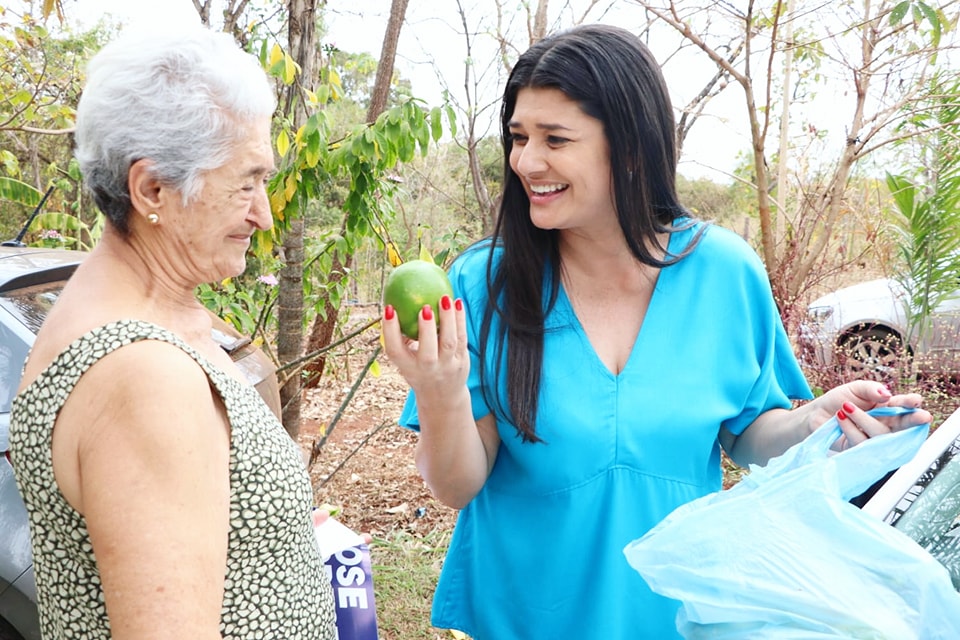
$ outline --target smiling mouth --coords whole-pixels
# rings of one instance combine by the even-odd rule
[[[562,191],[568,188],[567,184],[556,183],[558,184],[540,185],[529,185],[531,192],[536,195],[547,195]]]

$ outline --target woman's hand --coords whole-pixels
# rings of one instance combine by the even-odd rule
[[[490,414],[475,420],[470,393],[467,384],[470,367],[465,311],[462,300],[442,296],[439,305],[439,330],[431,306],[422,307],[418,320],[419,340],[415,341],[403,337],[394,309],[385,307],[381,324],[384,347],[389,358],[416,394],[420,435],[417,446],[416,463],[422,477],[436,498],[452,508],[459,509],[469,502],[483,486],[494,464],[500,442],[496,422]]]
[[[932,422],[932,415],[921,408],[922,397],[916,393],[893,395],[885,385],[871,381],[859,380],[847,383],[834,388],[810,403],[816,406],[810,419],[817,425],[823,424],[831,417],[836,416],[843,435],[833,447],[837,450],[842,450],[860,443],[871,437]],[[918,409],[911,413],[898,416],[876,418],[866,412],[878,406],[897,406]]]
[[[819,397],[792,410],[772,409],[760,414],[754,422],[738,436],[721,428],[719,436],[722,445],[733,460],[742,467],[751,464],[765,465],[772,458],[781,454],[822,426],[834,416],[838,419],[842,435],[833,446],[833,450],[842,450],[858,444],[871,437],[931,422],[932,417],[927,411],[920,409],[922,398],[917,394],[892,395],[885,385],[874,381],[857,380],[838,386]],[[918,409],[910,414],[878,418],[868,415],[866,411],[881,406],[898,406]]]
[[[381,324],[382,337],[387,356],[417,395],[419,405],[432,404],[438,401],[442,405],[444,399],[457,396],[466,383],[470,364],[467,339],[465,310],[461,299],[452,300],[446,294],[439,302],[439,328],[434,316],[434,311],[430,305],[424,305],[419,314],[419,339],[415,341],[403,336],[394,310],[389,304],[385,307]]]
[[[331,517],[330,511],[326,508],[322,507],[313,508],[312,515],[312,519],[313,527],[316,528],[320,526]],[[359,535],[368,546],[374,541],[371,535],[367,533],[360,533]]]

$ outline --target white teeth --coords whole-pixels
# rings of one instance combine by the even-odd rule
[[[549,193],[565,189],[567,185],[563,184],[555,184],[553,185],[530,185],[530,189],[535,193],[542,194]]]

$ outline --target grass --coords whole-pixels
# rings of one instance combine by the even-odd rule
[[[434,591],[452,531],[435,530],[421,537],[404,531],[394,531],[385,539],[375,539],[371,550],[375,598],[377,605],[379,640],[450,640],[460,637],[447,630],[437,629],[430,625],[430,609]]]

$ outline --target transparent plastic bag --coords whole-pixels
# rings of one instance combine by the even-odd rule
[[[624,548],[625,557],[656,593],[681,601],[676,627],[686,639],[709,638],[713,640],[762,638],[766,640],[840,638],[899,640],[960,639],[960,595],[954,589],[947,570],[912,539],[848,502],[886,473],[910,460],[929,433],[926,425],[874,438],[833,456],[828,449],[841,433],[835,418],[764,467],[755,467],[733,488],[703,497],[679,508],[647,534]],[[904,409],[880,408],[870,413],[889,416]]]

